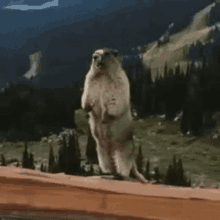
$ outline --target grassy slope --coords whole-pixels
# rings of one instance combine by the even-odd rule
[[[152,171],[154,166],[159,166],[160,171],[163,173],[165,172],[169,163],[172,163],[172,158],[173,154],[177,154],[177,158],[181,157],[183,161],[184,170],[191,173],[192,183],[197,183],[201,182],[201,178],[205,177],[205,187],[209,187],[211,183],[215,184],[220,181],[219,171],[220,172],[220,140],[211,141],[210,136],[200,138],[190,137],[184,137],[179,134],[179,122],[168,122],[161,119],[154,119],[150,119],[135,121],[136,146],[139,146],[138,142],[142,144],[145,165],[148,158],[151,162],[151,169]],[[34,153],[35,160],[38,158],[48,159],[49,151],[49,143],[39,143],[35,142],[29,145],[29,152]],[[14,143],[7,143],[5,148],[1,148],[1,153],[5,154],[6,159],[13,158],[22,159],[22,154],[24,147],[16,148]],[[85,117],[85,113],[81,110],[77,110],[76,118],[76,122],[79,128],[87,132],[88,127],[87,120]],[[79,141],[81,149],[82,155],[85,159],[85,149],[87,142],[87,135],[80,135]],[[57,154],[59,147],[57,143],[52,144],[55,154]],[[158,125],[160,121],[162,125]]]
[[[187,62],[186,46],[191,44],[197,40],[203,40],[208,38],[209,36],[210,27],[207,27],[209,13],[207,12],[209,8],[215,5],[215,2],[196,14],[195,15],[191,23],[183,30],[170,36],[170,41],[166,44],[159,47],[152,44],[152,48],[147,51],[143,56],[144,64],[150,64],[152,71],[152,76],[156,76],[157,72],[157,68],[159,68],[159,72],[163,74],[164,65],[167,61],[168,67],[174,68],[174,64],[177,62],[181,62],[180,66],[185,72],[187,65],[186,60]]]

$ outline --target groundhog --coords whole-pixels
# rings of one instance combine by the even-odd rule
[[[113,174],[116,179],[120,179],[129,180],[131,170],[133,174],[141,182],[146,183],[147,181],[142,174],[138,172],[135,160],[136,159],[135,150],[133,139],[134,128],[132,120],[130,101],[130,85],[126,74],[122,67],[122,56],[115,50],[105,48],[105,49],[96,50],[93,55],[90,69],[86,76],[81,103],[83,109],[89,112],[89,122],[92,134],[96,142],[96,148],[100,167],[103,174]]]

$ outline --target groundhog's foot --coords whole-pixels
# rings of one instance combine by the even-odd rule
[[[104,174],[100,177],[103,179],[112,180],[124,181],[133,182],[140,182],[139,180],[131,177],[126,177],[119,174]]]

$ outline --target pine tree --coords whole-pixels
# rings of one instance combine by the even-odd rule
[[[77,136],[75,137],[74,138],[74,133],[69,133],[65,138],[63,135],[63,143],[59,150],[59,161],[58,163],[61,170],[67,174],[76,175],[76,174],[79,175],[81,174],[80,161],[80,152],[78,144],[78,140]]]
[[[157,72],[155,80],[155,82],[159,80],[160,76],[159,78],[159,71],[157,67]]]
[[[173,173],[174,185],[178,184],[177,183],[177,166],[176,157],[177,156],[173,155]]]
[[[67,163],[66,165],[66,160],[68,152],[66,151],[68,151],[65,138],[63,135],[62,140],[63,138],[62,143],[62,145],[59,149],[58,155],[59,153],[59,158],[58,163],[62,171],[65,171],[66,169]]]
[[[168,67],[167,62],[165,62],[164,69],[164,77],[165,79],[168,75]]]
[[[43,173],[44,172],[47,172],[47,166],[45,164],[44,169]]]
[[[172,68],[171,68],[169,68],[168,75],[171,79],[174,75],[173,70]]]
[[[150,180],[150,160],[148,160],[146,166],[145,174],[145,178],[148,180]]]
[[[89,132],[87,145],[86,150],[86,156],[88,161],[89,161],[93,164],[98,164],[98,159],[96,149],[96,143],[91,133],[90,126],[89,128]]]
[[[154,170],[155,174],[154,175],[154,179],[157,181],[154,183],[161,183],[161,175],[159,171],[159,167],[155,167]]]
[[[34,157],[32,153],[30,153],[29,160],[29,167],[27,167],[34,170],[35,169],[34,162]]]
[[[167,170],[165,178],[165,184],[170,185],[175,185],[176,181],[176,178],[175,171],[172,165],[170,164]]]
[[[77,146],[78,141],[76,141],[76,138],[74,133],[70,134],[69,133],[68,140],[68,157],[69,155],[68,161],[68,165],[67,174],[81,174],[80,163],[80,156],[79,147]]]
[[[148,85],[151,85],[153,83],[152,76],[151,68],[149,65],[149,68],[147,70],[147,79]]]
[[[182,164],[182,160],[180,158],[177,165],[177,173],[176,171],[177,175],[177,185],[180,186],[184,186],[185,185],[184,172]]]
[[[139,172],[143,174],[143,159],[142,148],[140,144],[139,149],[139,150],[136,160],[137,168]]]
[[[23,153],[22,163],[22,167],[25,168],[29,168],[29,160],[27,148],[27,142],[25,142],[25,149]]]
[[[6,163],[4,155],[2,153],[1,158],[1,162],[2,160],[1,165],[2,166],[6,166]]]
[[[175,68],[175,76],[181,75],[180,74],[180,64],[178,62],[178,64]]]
[[[49,163],[48,167],[50,168],[51,166],[55,161],[53,149],[51,144],[50,143],[50,147],[49,158]]]
[[[189,79],[190,71],[190,65],[188,61],[187,63],[187,67],[185,79],[186,79],[186,83],[188,83]]]
[[[40,171],[43,172],[44,172],[44,166],[42,162],[41,164]]]

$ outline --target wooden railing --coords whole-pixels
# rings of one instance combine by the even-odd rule
[[[206,189],[183,187],[171,187],[167,186],[137,183],[121,181],[105,180],[98,177],[87,177],[73,176],[61,174],[49,174],[34,170],[23,169],[14,167],[0,167],[0,217],[13,217],[13,219],[20,217],[24,219],[142,219],[169,220],[200,220],[204,219],[209,220],[220,219],[220,190],[216,189]]]

